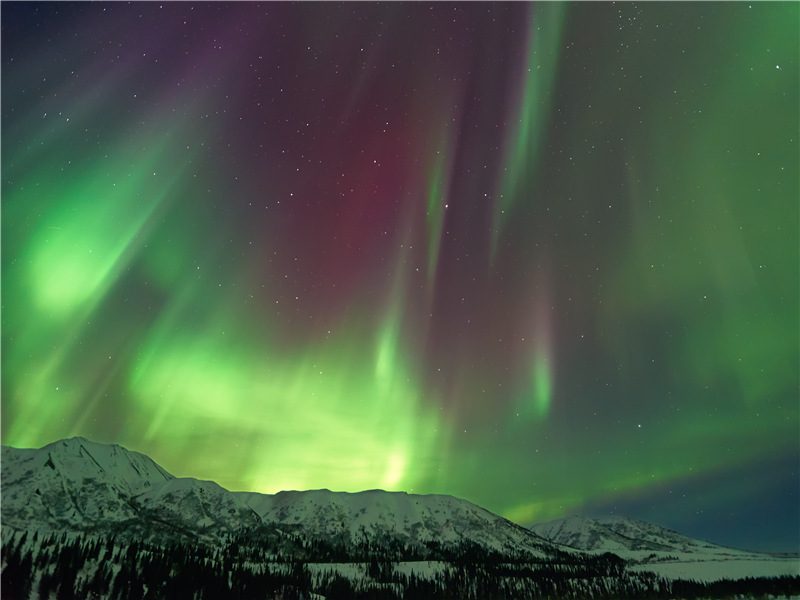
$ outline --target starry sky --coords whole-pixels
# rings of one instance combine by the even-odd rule
[[[798,3],[195,3],[2,3],[2,441],[31,448],[77,434],[147,453],[173,474],[214,480],[231,490],[329,489],[351,491],[376,488],[461,496],[523,525],[572,514],[617,514],[644,519],[719,543],[760,550],[800,550],[798,147]]]

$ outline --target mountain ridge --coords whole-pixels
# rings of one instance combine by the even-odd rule
[[[149,457],[117,445],[99,444],[81,437],[58,441],[35,450],[2,446],[2,579],[2,597],[36,600],[54,593],[110,600],[129,598],[291,598],[370,599],[431,598],[477,600],[488,598],[648,598],[664,592],[675,598],[717,597],[732,590],[760,598],[766,590],[800,592],[797,561],[776,559],[712,546],[642,521],[620,518],[600,522],[582,517],[530,531],[464,499],[446,495],[368,490],[352,493],[325,489],[264,494],[229,491],[212,481],[173,476]]]
[[[628,517],[610,516],[591,518],[581,515],[570,516],[532,525],[531,529],[543,537],[567,546],[582,550],[593,551],[677,551],[682,552],[702,550],[738,550],[707,541],[689,537],[683,534],[650,522]]]
[[[305,536],[322,539],[334,538],[349,546],[374,539],[421,547],[427,544],[461,544],[466,538],[486,549],[497,552],[521,551],[540,558],[563,551],[525,528],[463,499],[445,495],[421,495],[373,490],[351,493],[326,490],[284,491],[273,494],[229,491],[214,482],[173,476],[147,456],[118,445],[98,444],[80,436],[54,442],[36,450],[2,446],[3,524],[10,527],[55,530],[67,527],[83,531],[114,530],[118,535],[145,536],[153,540],[171,535],[210,542],[223,536],[281,526],[302,530]]]
[[[218,534],[271,523],[294,526],[302,522],[308,534],[315,536],[340,535],[346,521],[352,542],[357,533],[385,536],[391,528],[404,539],[423,541],[437,539],[455,543],[462,538],[453,531],[453,524],[480,523],[479,543],[498,551],[520,542],[535,554],[554,544],[561,551],[613,552],[629,558],[655,552],[657,556],[667,556],[670,552],[763,555],[695,539],[649,522],[614,516],[591,518],[575,515],[523,527],[464,499],[442,494],[422,494],[376,489],[342,493],[324,488],[313,490],[286,490],[271,494],[247,491],[230,491],[213,481],[174,476],[148,456],[116,444],[102,444],[78,435],[32,449],[2,446],[3,521],[6,526],[55,528],[70,526],[90,530],[105,522],[126,523],[144,517],[163,523],[170,523],[180,530],[200,529],[208,540]],[[508,538],[501,542],[487,534],[487,529],[502,525]],[[32,489],[34,498],[25,499],[20,487]],[[444,513],[457,515],[456,520],[438,518]],[[38,478],[29,479],[39,469]],[[58,478],[57,485],[47,475]]]

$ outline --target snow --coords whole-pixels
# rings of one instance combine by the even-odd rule
[[[436,540],[445,544],[466,541],[506,554],[523,551],[535,557],[550,556],[555,548],[567,552],[614,553],[627,560],[635,571],[653,571],[665,577],[713,581],[725,578],[800,575],[800,560],[727,548],[685,536],[650,523],[623,518],[589,519],[577,516],[541,524],[527,530],[462,499],[444,495],[419,495],[378,490],[350,493],[321,490],[281,492],[273,495],[228,491],[212,481],[173,477],[148,457],[115,445],[98,444],[79,437],[54,443],[37,450],[2,447],[2,514],[4,539],[10,528],[46,531],[95,531],[110,527],[141,527],[135,535],[146,535],[152,523],[162,523],[173,530],[191,531],[210,543],[224,535],[266,523],[302,526],[303,536],[332,538],[344,535],[357,544],[367,538],[378,544],[389,539],[410,546]],[[433,578],[447,568],[446,563],[424,561],[396,563],[395,572]],[[319,577],[334,571],[349,578],[361,577],[366,566],[362,562],[308,566]]]
[[[448,569],[450,565],[448,563],[440,561],[407,561],[405,562],[395,563],[394,572],[408,576],[412,574],[424,579],[434,579],[440,574]]]
[[[726,579],[734,580],[749,577],[774,577],[786,575],[800,576],[800,559],[779,559],[773,558],[760,560],[747,559],[741,560],[709,560],[685,562],[680,561],[644,564],[631,567],[634,571],[649,571],[670,579],[684,579],[702,582],[710,582]]]
[[[344,530],[348,531],[352,540],[357,541],[364,535],[373,536],[392,535],[406,540],[410,543],[438,540],[444,543],[470,539],[485,547],[500,551],[512,546],[526,550],[538,556],[545,556],[542,546],[548,546],[529,532],[467,501],[446,495],[421,495],[375,490],[353,493],[314,490],[305,492],[293,491],[280,492],[272,496],[239,492],[235,493],[265,521],[290,524],[302,523],[309,534],[325,536],[339,534]]]
[[[307,563],[306,567],[311,575],[315,584],[318,584],[321,579],[325,576],[337,574],[341,575],[351,580],[362,579],[366,577],[367,565],[363,563]]]
[[[708,582],[724,579],[735,579],[747,577],[768,577],[784,575],[800,575],[800,558],[776,558],[766,554],[733,549],[688,537],[651,523],[616,516],[599,519],[589,519],[579,515],[532,526],[532,530],[547,539],[595,554],[611,552],[629,561],[632,569],[639,571],[651,571],[668,578],[680,578]]]
[[[71,438],[32,451],[3,447],[2,474],[4,490],[2,509],[3,522],[17,528],[48,530],[92,530],[125,523],[127,528],[144,526],[143,533],[152,531],[146,523],[153,519],[164,526],[194,531],[206,539],[267,523],[302,525],[304,535],[325,538],[345,534],[356,544],[366,537],[375,540],[394,539],[402,544],[411,546],[436,540],[446,544],[468,540],[485,548],[501,552],[516,551],[538,556],[548,556],[553,546],[527,530],[464,500],[444,495],[421,495],[373,490],[356,493],[333,492],[329,490],[289,491],[271,495],[228,491],[214,482],[187,478],[175,478],[146,456],[115,445],[98,444],[82,438]]]
[[[615,516],[598,519],[590,519],[579,515],[532,526],[531,530],[549,540],[583,550],[620,553],[664,553],[687,552],[717,555],[743,554],[742,551],[727,548],[701,540],[697,540],[648,522]]]

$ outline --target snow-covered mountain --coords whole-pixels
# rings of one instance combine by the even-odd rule
[[[686,579],[698,581],[714,581],[747,577],[770,577],[800,574],[800,560],[796,557],[776,557],[766,554],[734,549],[691,538],[649,522],[616,516],[592,519],[581,516],[574,516],[534,525],[531,529],[542,537],[555,543],[595,554],[610,552],[626,560],[631,571],[649,571],[671,579]]]
[[[4,597],[34,600],[71,589],[72,596],[115,600],[131,597],[190,597],[293,598],[310,597],[453,598],[477,600],[488,597],[553,598],[644,598],[669,592],[672,597],[687,597],[681,580],[716,582],[722,579],[768,578],[733,584],[753,597],[769,589],[800,593],[800,579],[781,577],[798,573],[797,563],[731,550],[689,538],[645,522],[615,518],[598,520],[570,518],[525,529],[462,499],[443,495],[418,495],[378,490],[350,493],[323,490],[282,492],[272,495],[229,491],[213,482],[172,476],[148,457],[119,447],[73,437],[36,449],[2,448],[2,540],[0,594]],[[728,587],[692,583],[692,593],[711,598],[728,592]]]
[[[626,556],[654,553],[681,554],[698,554],[715,556],[747,553],[691,538],[649,522],[622,517],[614,516],[592,519],[577,515],[535,525],[530,529],[540,536],[553,542],[580,550],[591,551],[610,552]]]
[[[272,495],[235,493],[266,522],[284,524],[302,524],[306,533],[315,537],[332,538],[344,534],[353,542],[364,540],[383,540],[391,537],[411,543],[425,543],[435,541],[445,545],[459,543],[466,539],[486,549],[502,553],[524,550],[534,556],[545,556],[552,553],[553,546],[527,530],[468,501],[447,495],[421,495],[373,490],[355,493],[334,492],[327,490],[287,491]]]
[[[115,445],[104,445],[77,437],[56,442],[39,449],[2,448],[2,518],[5,525],[37,529],[55,529],[67,527],[86,528],[107,521],[121,522],[136,517],[136,511],[130,502],[131,498],[153,487],[170,481],[175,478],[146,456]]]
[[[326,490],[282,492],[274,495],[228,491],[214,482],[174,477],[149,458],[116,445],[103,445],[79,437],[52,443],[40,449],[2,448],[2,523],[7,527],[45,531],[113,532],[123,537],[152,540],[185,538],[208,541],[245,532],[278,531],[307,539],[321,539],[347,545],[393,544],[407,546],[474,544],[489,552],[545,557],[561,551],[534,533],[466,501],[445,495],[416,495],[378,490],[355,493],[333,492]]]

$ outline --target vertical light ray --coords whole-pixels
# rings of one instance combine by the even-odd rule
[[[454,135],[445,129],[440,134],[434,154],[431,159],[432,163],[428,176],[425,222],[427,237],[427,285],[429,300],[434,291],[437,272],[439,267],[441,246],[450,194],[455,147]],[[460,113],[456,119],[460,119]]]
[[[511,420],[518,420],[518,424],[523,426],[532,422],[543,421],[549,415],[555,386],[555,371],[556,349],[554,330],[555,315],[552,297],[553,278],[548,272],[538,277],[531,293],[533,297],[533,307],[524,328],[528,330],[525,336],[527,346],[520,350],[529,356],[522,366],[525,374],[521,382],[521,389],[517,394],[517,400],[512,409]]]
[[[445,173],[443,166],[445,158],[438,150],[429,181],[426,217],[426,223],[428,235],[428,248],[427,267],[428,289],[431,290],[435,280],[438,263],[447,194],[447,185],[444,179]]]
[[[499,184],[499,191],[495,205],[492,225],[491,260],[495,258],[499,242],[505,230],[505,225],[516,203],[529,203],[532,199],[522,196],[522,183],[532,180],[538,167],[538,157],[547,128],[554,84],[557,68],[562,34],[567,4],[558,2],[530,4],[530,20],[527,45],[527,54],[522,76],[516,118],[510,120],[514,127],[505,151],[505,173]]]
[[[533,378],[533,408],[536,418],[544,418],[548,413],[550,406],[552,395],[552,372],[545,349],[538,347],[534,355],[532,372]]]

